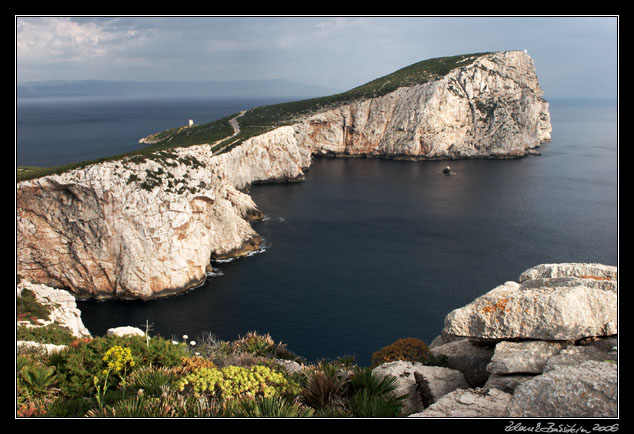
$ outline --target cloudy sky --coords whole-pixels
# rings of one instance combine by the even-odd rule
[[[16,16],[16,82],[75,79],[177,81],[262,79],[281,78],[341,91],[349,89],[418,61],[434,57],[489,51],[524,49],[533,57],[546,97],[616,97],[618,80],[618,18],[613,16],[583,17],[475,17],[374,17],[370,16],[278,17],[232,17],[118,16],[114,17]]]

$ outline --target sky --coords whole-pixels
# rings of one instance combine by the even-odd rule
[[[526,50],[533,59],[546,99],[563,97],[616,98],[618,94],[618,16],[275,16],[187,16],[15,16],[16,84],[32,81],[55,80],[214,81],[265,79],[285,79],[339,91],[347,90],[416,62],[430,58],[487,51]]]

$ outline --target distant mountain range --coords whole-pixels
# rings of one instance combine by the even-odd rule
[[[118,81],[96,80],[46,81],[39,81],[19,83],[16,88],[18,98],[69,97],[111,96],[158,97],[265,97],[298,98],[313,97],[329,95],[337,91],[336,89],[315,86],[282,79],[270,79],[266,80],[210,81],[187,82],[183,81]]]

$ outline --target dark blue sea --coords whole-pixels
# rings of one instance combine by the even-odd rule
[[[617,106],[615,101],[551,100],[552,141],[540,147],[541,155],[512,160],[476,160],[421,162],[362,159],[315,159],[303,183],[255,185],[250,193],[267,218],[252,225],[266,241],[265,252],[231,262],[214,264],[221,272],[199,288],[171,298],[146,302],[78,302],[85,326],[96,336],[113,326],[142,326],[146,320],[154,324],[154,332],[169,338],[186,334],[192,339],[207,331],[226,341],[253,331],[268,334],[310,361],[353,355],[361,365],[369,365],[372,353],[400,338],[415,337],[429,343],[441,332],[446,314],[508,280],[516,281],[522,271],[537,264],[559,262],[596,262],[618,266],[618,143]],[[139,137],[185,123],[188,118],[212,120],[267,101],[194,101],[67,102],[18,104],[17,161],[19,165],[51,165],[118,153],[134,148]],[[449,164],[455,175],[445,176],[441,170]]]
[[[282,102],[282,99],[184,99],[153,99],[149,98],[130,100],[120,97],[60,97],[56,98],[21,98],[16,105],[16,162],[18,166],[37,166],[50,167],[126,153],[147,146],[138,143],[139,139],[166,129],[187,125],[190,119],[199,124],[209,122],[252,107]]]

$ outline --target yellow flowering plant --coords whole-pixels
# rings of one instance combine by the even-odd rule
[[[115,345],[106,352],[102,360],[106,366],[100,373],[103,378],[103,386],[101,386],[99,376],[95,375],[93,378],[93,383],[97,392],[96,394],[96,398],[100,407],[103,408],[103,404],[102,400],[106,393],[108,386],[108,380],[110,373],[114,373],[120,378],[120,383],[124,389],[124,396],[127,383],[126,378],[128,371],[128,367],[131,368],[135,366],[135,362],[132,356],[130,348]]]
[[[184,391],[187,387],[196,397],[206,394],[212,397],[226,399],[264,397],[270,397],[278,395],[299,393],[299,385],[289,379],[281,373],[265,366],[254,366],[249,368],[233,366],[229,366],[221,369],[215,368],[200,368],[182,378],[179,384],[179,390]]]

